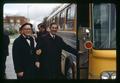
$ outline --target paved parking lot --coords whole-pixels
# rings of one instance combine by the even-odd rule
[[[12,44],[14,40],[15,39],[10,39],[9,50],[9,56],[7,56],[6,63],[6,79],[16,79],[17,78],[15,73],[13,64],[12,53]]]

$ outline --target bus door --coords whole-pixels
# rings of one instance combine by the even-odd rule
[[[89,26],[89,3],[81,3],[83,4],[79,3],[79,5],[77,5],[78,10],[78,14],[77,17],[78,17],[77,21],[77,25],[78,29],[77,31],[78,35],[77,33],[78,37],[78,42],[79,42],[77,46],[78,46],[79,52],[79,57],[77,57],[77,64],[78,62],[77,67],[77,78],[80,79],[88,79],[88,49],[84,48],[86,47],[84,46],[86,41],[89,40],[89,33],[90,35]]]
[[[91,50],[90,49],[89,60],[89,79],[115,79],[116,77],[116,8],[114,4],[108,3],[103,3],[99,4],[93,4],[92,7],[93,8],[92,11],[92,40],[93,46]]]

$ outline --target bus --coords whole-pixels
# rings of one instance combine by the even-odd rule
[[[72,79],[116,79],[116,8],[115,4],[111,3],[83,3],[85,4],[77,3],[78,4],[72,3],[66,3],[68,4],[63,4],[61,5],[52,12],[47,18],[47,25],[50,26],[48,25],[52,22],[56,22],[59,26],[59,30],[58,35],[60,35],[66,43],[73,47],[74,48],[78,48],[79,54],[79,59],[73,55],[65,51],[62,52],[61,63],[61,70],[64,75],[66,75],[67,78]],[[76,63],[78,62],[79,64]],[[79,71],[80,73],[77,72]]]
[[[91,40],[93,44],[93,48],[90,50],[89,55],[90,53],[89,58],[89,78],[92,79],[115,79],[116,77],[116,8],[115,4],[109,3],[103,3],[101,4],[95,4],[91,5],[92,11],[91,18],[92,16],[91,21],[91,26],[92,40]]]
[[[86,8],[86,10],[85,14],[87,11],[88,12],[90,13],[84,15],[87,17],[86,23],[82,23],[82,19],[80,22],[81,26],[79,27],[78,36],[80,39],[80,41],[84,40],[82,45],[81,43],[80,46],[80,47],[84,47],[87,51],[86,53],[88,56],[88,63],[86,76],[87,74],[89,80],[90,79],[116,79],[116,8],[115,4],[111,3],[89,3],[87,7],[84,6],[86,5],[82,6],[84,7],[80,6],[80,9],[85,8]],[[80,51],[82,50],[81,48]],[[83,10],[82,12],[84,12]],[[83,70],[85,70],[84,68]]]

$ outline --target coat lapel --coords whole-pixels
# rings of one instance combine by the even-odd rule
[[[21,35],[22,41],[25,43],[23,44],[30,48],[30,46],[27,41],[24,37],[24,36]]]

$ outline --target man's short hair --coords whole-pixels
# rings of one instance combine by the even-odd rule
[[[40,23],[39,25],[38,23],[38,29],[41,28],[42,28],[46,29],[46,25],[44,23]]]
[[[33,25],[30,23],[24,23],[19,29],[19,31],[21,31],[25,25],[30,25],[32,30]]]

